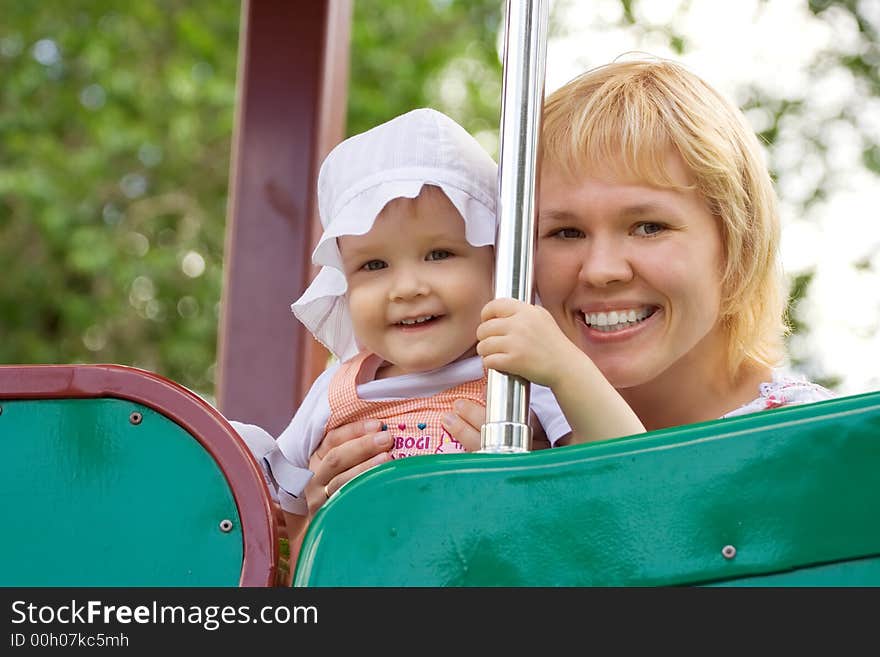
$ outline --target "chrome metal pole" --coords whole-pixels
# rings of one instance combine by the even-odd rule
[[[533,298],[533,276],[532,263],[536,217],[536,173],[538,140],[543,99],[549,0],[508,0],[506,11],[500,132],[498,197],[499,231],[496,246],[495,297],[531,302]],[[522,378],[489,369],[488,376],[486,422],[481,429],[481,452],[528,452],[531,448],[532,435],[529,425],[529,383]]]

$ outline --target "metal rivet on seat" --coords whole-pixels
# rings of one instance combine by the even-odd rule
[[[737,551],[734,545],[727,545],[723,547],[721,552],[724,558],[729,560],[735,558]]]
[[[229,519],[225,519],[220,522],[219,526],[221,531],[227,533],[231,531],[233,527],[233,523]]]
[[[142,421],[143,417],[141,413],[134,410],[130,415],[129,419],[132,425],[139,425]]]

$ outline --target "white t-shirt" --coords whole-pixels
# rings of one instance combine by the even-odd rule
[[[780,407],[821,401],[834,398],[835,394],[822,386],[811,382],[802,377],[787,372],[781,369],[774,369],[771,381],[759,384],[758,397],[738,408],[725,414],[723,418],[732,417]]]

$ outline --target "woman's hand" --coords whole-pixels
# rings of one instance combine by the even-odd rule
[[[468,452],[478,452],[481,447],[481,428],[486,419],[486,411],[485,407],[469,400],[461,399],[454,402],[454,412],[447,413],[443,416],[442,423],[447,432],[462,444]],[[532,451],[540,449],[549,448],[550,444],[543,430],[534,413],[530,413],[530,424],[532,428]],[[568,436],[563,443],[561,439],[557,444],[567,444]]]
[[[485,407],[469,400],[461,399],[454,402],[454,412],[447,412],[442,419],[442,425],[450,435],[461,443],[468,452],[477,452],[481,446],[480,430],[486,419],[486,411]]]
[[[314,474],[305,490],[310,515],[314,514],[330,497],[346,483],[359,474],[377,465],[391,460],[390,452],[393,442],[389,431],[380,431],[381,423],[377,420],[366,420],[349,423],[328,432],[311,458],[309,466]]]

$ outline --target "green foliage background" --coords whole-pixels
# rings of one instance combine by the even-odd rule
[[[158,0],[134,3],[109,0],[0,0],[0,363],[53,363],[108,362],[130,364],[153,370],[206,395],[212,394],[222,269],[230,147],[234,110],[240,3],[234,0]],[[412,108],[429,105],[447,112],[480,138],[492,153],[496,147],[502,75],[497,49],[504,2],[498,0],[354,0],[348,134],[356,133]],[[808,6],[818,17],[831,8],[853,15],[867,44],[861,54],[844,58],[829,55],[816,61],[816,70],[845,65],[875,94],[879,92],[877,35],[860,2],[811,1]],[[797,101],[754,95],[751,102],[771,109],[775,123],[763,136],[772,148],[775,128],[786,114],[801,111]],[[687,36],[670,27],[663,35],[678,53],[687,50]],[[879,146],[870,142],[863,156],[867,167],[880,172]],[[794,302],[809,288],[810,272],[803,272],[794,283]],[[635,0],[622,0],[624,22],[634,23]]]
[[[240,3],[232,0],[166,0],[132,3],[113,0],[0,0],[0,321],[0,363],[54,363],[109,362],[129,364],[153,370],[204,394],[212,394],[221,283],[231,135],[233,125]],[[471,131],[497,129],[500,65],[494,45],[501,18],[498,1],[400,2],[355,1],[348,133],[360,131],[414,107],[430,105],[452,112]],[[473,75],[455,108],[436,99],[440,77],[453,59]]]
[[[230,138],[232,124],[239,6],[233,1],[124,3],[102,0],[83,2],[2,0],[0,10],[0,255],[0,363],[111,362],[140,365],[200,390],[210,389],[220,290]],[[188,277],[180,266],[188,252],[199,253],[205,264],[202,275]]]

